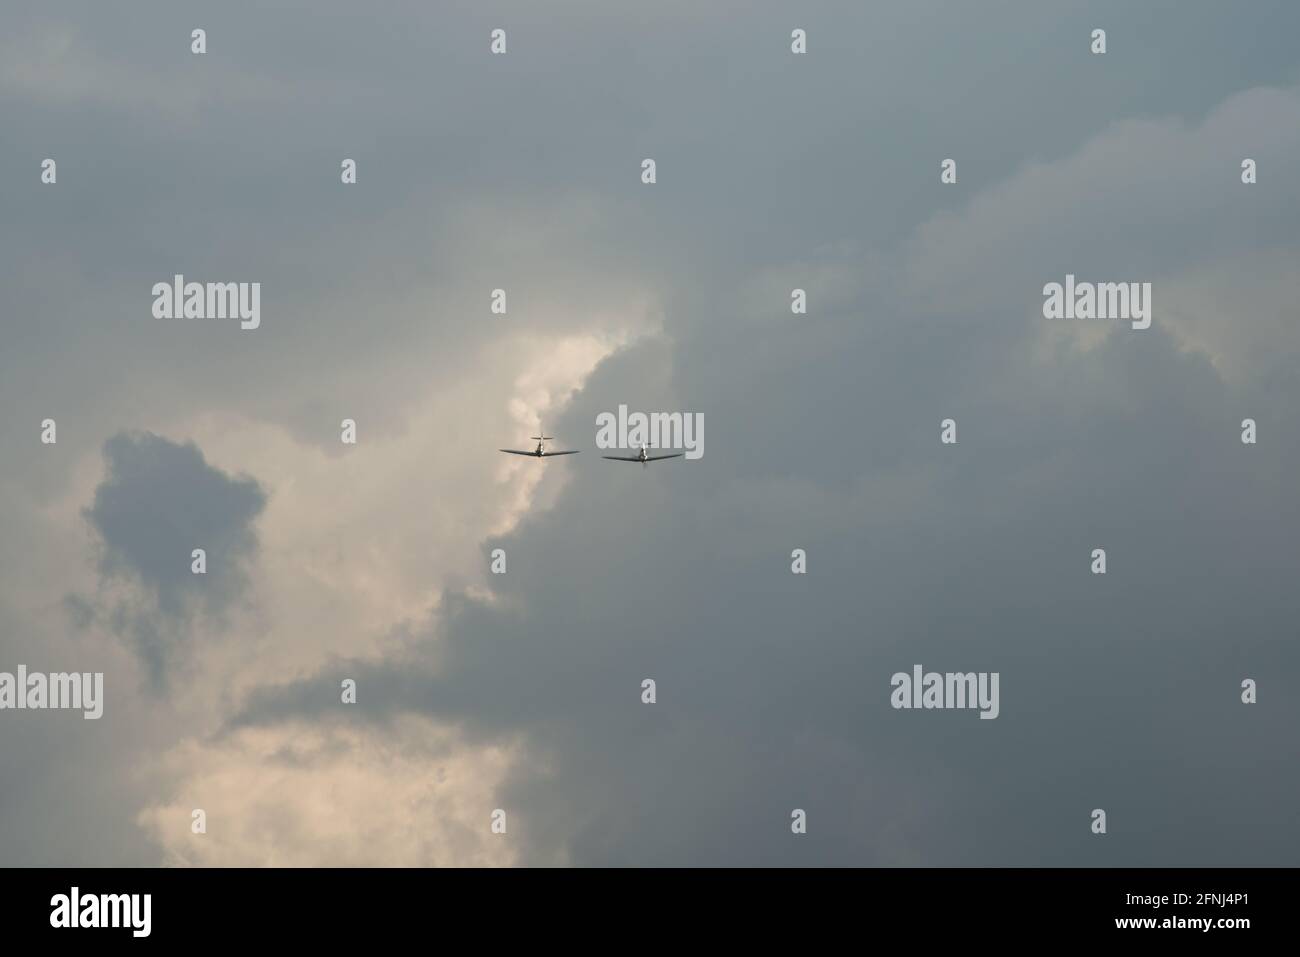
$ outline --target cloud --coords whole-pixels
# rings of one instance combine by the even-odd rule
[[[694,409],[710,418],[709,454],[679,468],[577,470],[552,507],[502,539],[510,570],[489,582],[490,596],[452,595],[382,661],[335,663],[310,680],[263,688],[248,698],[231,734],[325,713],[328,687],[354,669],[368,700],[357,716],[385,729],[406,714],[454,724],[476,743],[522,739],[498,798],[528,824],[520,860],[608,864],[1220,864],[1293,860],[1300,834],[1277,830],[1300,779],[1280,758],[1296,707],[1285,699],[1253,712],[1237,702],[1241,677],[1300,672],[1300,658],[1274,639],[1291,614],[1285,579],[1300,572],[1291,542],[1300,532],[1284,477],[1300,467],[1294,444],[1240,445],[1236,412],[1260,401],[1249,380],[1264,352],[1241,351],[1234,386],[1186,339],[1157,289],[1157,325],[1147,333],[1111,333],[1086,349],[1042,350],[1043,247],[1062,213],[1034,185],[1086,167],[1090,210],[1068,232],[1072,255],[1105,270],[1113,223],[1142,224],[1173,205],[1169,197],[1109,186],[1124,170],[1114,138],[1136,136],[1156,165],[1212,143],[1235,114],[1290,116],[1293,93],[1233,98],[1188,140],[1165,121],[1104,131],[1054,166],[1023,170],[973,198],[965,212],[925,223],[897,250],[874,251],[854,279],[852,251],[828,248],[812,274],[830,280],[832,317],[769,319],[761,335],[741,336],[754,296],[700,324],[673,324],[669,351],[647,342],[603,359],[556,427],[577,434],[607,408]],[[1003,713],[993,722],[969,714],[900,712],[889,707],[889,676],[916,663],[939,670],[1000,671]],[[1178,226],[1203,238],[1224,216],[1222,195],[1185,189]],[[1236,316],[1274,309],[1279,281],[1234,284]],[[1088,812],[1101,805],[1123,826],[1122,840],[1089,843]],[[939,445],[939,420],[951,414],[960,423],[957,447]],[[793,839],[788,822],[793,807],[810,812],[807,839]],[[1111,558],[1105,579],[1089,574],[1090,550],[1102,545]],[[671,310],[708,299],[709,288],[681,288]],[[809,551],[808,576],[789,573],[793,547]],[[1262,267],[1287,235],[1256,239]],[[924,275],[944,284],[942,297],[913,295]],[[1008,310],[995,290],[1024,290],[1025,304]],[[640,681],[657,680],[659,703],[641,704]],[[767,273],[745,287],[785,297]],[[1204,252],[1225,273],[1232,265],[1211,242]]]
[[[340,721],[286,724],[272,729],[247,730],[218,742],[189,741],[174,749],[165,757],[173,779],[183,781],[179,792],[167,803],[154,803],[140,813],[139,823],[164,850],[164,863],[171,866],[503,866],[514,862],[516,849],[508,816],[504,835],[492,833],[493,790],[513,755],[508,748],[464,749],[451,732],[411,716],[381,735]],[[191,828],[195,808],[205,811],[207,833],[195,834]]]
[[[243,597],[248,584],[246,566],[255,556],[258,545],[253,523],[266,505],[266,495],[254,478],[233,478],[209,464],[194,443],[180,444],[151,433],[121,433],[106,441],[103,451],[107,473],[84,514],[102,545],[98,570],[110,582],[123,579],[141,587],[139,596],[115,602],[107,614],[114,631],[131,636],[155,686],[163,683],[169,662],[183,644],[192,618],[200,614],[219,619]],[[192,572],[194,549],[206,552],[206,574]],[[73,596],[72,603],[85,618],[85,599]]]

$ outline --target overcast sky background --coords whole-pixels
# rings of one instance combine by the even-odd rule
[[[1299,610],[1300,364],[1300,9],[1292,3],[623,2],[300,3],[43,4],[0,12],[0,670],[105,672],[103,719],[67,712],[0,712],[0,863],[16,865],[317,864],[1293,865],[1300,863]],[[619,405],[704,415],[704,458],[628,468],[598,458],[594,417]],[[150,286],[177,273],[198,281],[260,281],[262,326],[152,319]],[[1065,278],[1153,282],[1154,325],[1044,320],[1041,288]],[[925,669],[1000,672],[1000,716],[890,708],[890,675]],[[541,464],[495,451],[527,442],[539,420],[574,456]],[[188,573],[193,547],[208,548],[208,576]],[[808,316],[789,314],[793,287],[808,290]],[[958,421],[958,445],[939,444],[939,421]],[[39,444],[41,419],[57,419],[58,445]],[[339,443],[340,419],[358,421],[358,445]],[[508,290],[508,316],[488,312],[494,287]],[[488,54],[494,27],[508,30],[508,54]],[[1108,575],[1089,574],[1094,547],[1107,548]],[[342,678],[358,680],[357,705],[339,703]],[[1242,158],[1258,161],[1258,185],[1240,184]],[[807,549],[808,574],[790,574],[791,549]],[[358,161],[358,184],[339,183],[342,158]],[[790,834],[791,809],[808,811],[808,834]],[[808,54],[789,53],[793,28],[808,30]],[[508,573],[489,574],[491,549],[506,549]],[[40,184],[43,158],[58,161],[58,185]],[[657,185],[640,184],[642,158],[658,161]],[[1258,420],[1258,445],[1240,443],[1244,417]],[[1240,703],[1245,677],[1259,681],[1259,704]],[[508,835],[490,833],[492,809],[508,811]],[[1108,834],[1090,833],[1092,808],[1108,811]],[[957,159],[958,184],[939,184],[944,158]],[[1107,30],[1108,53],[1088,52],[1094,27]],[[191,809],[207,811],[207,834],[190,834]],[[193,28],[207,30],[207,54],[189,52]],[[639,701],[645,677],[657,680],[658,704]]]

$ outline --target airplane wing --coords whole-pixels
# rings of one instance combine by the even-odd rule
[[[606,456],[602,456],[602,458],[619,461],[640,462],[640,458],[636,456],[632,457]]]
[[[683,456],[685,453],[676,453],[671,455],[649,456],[643,461],[649,462]]]
[[[569,451],[547,452],[544,453],[544,457],[548,457],[572,454],[577,454],[580,450],[567,450]]]
[[[532,457],[536,456],[534,452],[517,450],[501,449],[498,451],[500,451],[512,454],[522,455]]]

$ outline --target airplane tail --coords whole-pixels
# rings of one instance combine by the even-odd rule
[[[530,438],[537,440],[553,440],[553,437],[548,436],[544,435],[534,436]],[[544,428],[538,430],[544,433]]]

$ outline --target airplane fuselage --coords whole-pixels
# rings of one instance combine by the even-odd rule
[[[532,457],[540,459],[544,458],[577,454],[577,450],[555,451],[547,451],[544,443],[554,437],[542,435],[529,437],[537,441],[537,445],[533,450],[501,449],[500,451],[527,457]]]

